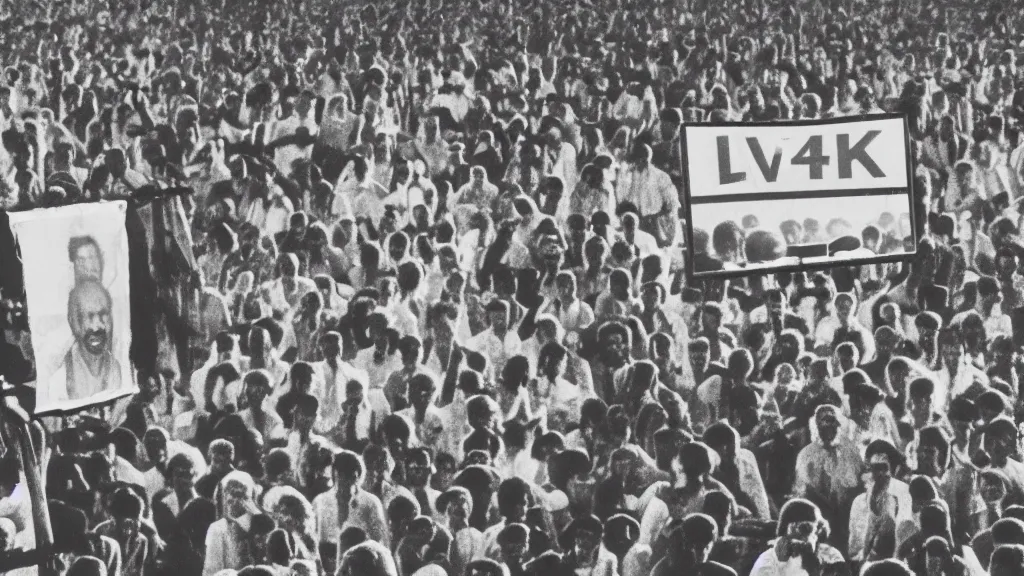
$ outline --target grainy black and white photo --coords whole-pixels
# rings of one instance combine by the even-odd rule
[[[0,576],[1024,576],[1024,0],[0,0]]]

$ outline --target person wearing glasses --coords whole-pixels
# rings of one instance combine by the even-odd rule
[[[750,576],[803,576],[811,574],[834,575],[846,576],[850,574],[846,561],[838,550],[823,542],[829,535],[829,526],[822,516],[821,511],[815,504],[808,500],[794,497],[781,508],[777,525],[777,536],[770,548],[760,555],[752,568]]]

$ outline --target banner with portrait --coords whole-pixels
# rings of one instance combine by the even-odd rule
[[[110,401],[134,393],[137,389],[129,357],[131,339],[130,320],[128,239],[125,229],[126,202],[75,205],[10,214],[11,230],[19,247],[23,263],[29,325],[36,364],[36,414],[67,411]]]

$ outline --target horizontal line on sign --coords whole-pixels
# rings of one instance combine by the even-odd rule
[[[747,202],[800,199],[810,199],[896,195],[902,195],[909,194],[909,188],[868,188],[864,189],[830,190],[817,190],[788,192],[740,193],[705,196],[689,197],[691,205],[741,202]]]

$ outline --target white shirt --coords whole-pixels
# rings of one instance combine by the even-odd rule
[[[516,331],[510,327],[505,335],[504,339],[499,339],[495,334],[493,328],[489,328],[473,337],[466,343],[466,347],[483,355],[487,358],[492,366],[492,371],[495,375],[501,373],[508,359],[522,352],[523,345]]]

